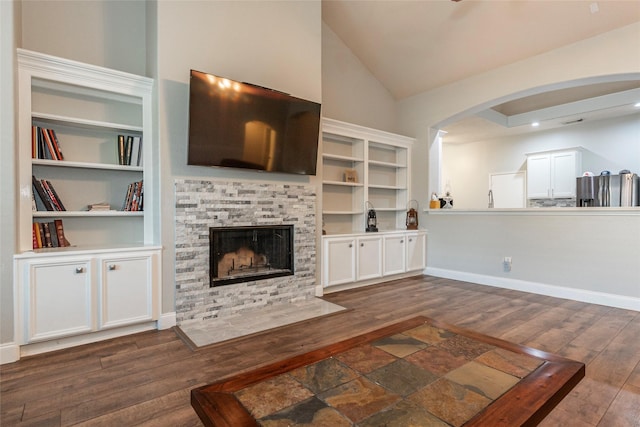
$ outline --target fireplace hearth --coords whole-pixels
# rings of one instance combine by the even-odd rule
[[[216,227],[209,227],[210,253],[210,286],[212,287],[290,275],[294,275],[293,246],[293,225],[284,225],[268,226]]]

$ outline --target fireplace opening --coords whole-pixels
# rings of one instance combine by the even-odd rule
[[[294,275],[293,246],[293,225],[279,225],[275,226],[210,227],[209,231],[210,249],[210,286],[213,287],[243,282],[290,275]]]

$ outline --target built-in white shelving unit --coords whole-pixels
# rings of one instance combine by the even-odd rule
[[[377,214],[379,229],[388,231],[403,229],[405,225],[405,215],[409,198],[409,160],[413,139],[403,136],[324,118],[323,122],[322,137],[322,169],[323,189],[322,194],[324,230],[329,234],[347,234],[365,231],[365,216],[370,202]]]
[[[14,258],[15,326],[15,340],[22,354],[31,354],[111,337],[155,327],[160,314],[161,270],[157,157],[152,121],[153,79],[18,48],[18,190],[17,224],[18,242]],[[34,158],[32,126],[54,130],[63,155],[62,161]],[[34,223],[51,223],[62,220],[65,236],[72,246],[34,248]],[[50,182],[64,206],[64,211],[37,210],[33,202],[32,177]],[[141,139],[141,154],[128,165],[119,164],[118,135]],[[143,181],[143,210],[131,211],[122,209],[130,183]],[[88,211],[88,205],[107,202],[112,210]]]
[[[322,286],[327,291],[337,290],[376,283],[393,278],[418,274],[426,267],[426,232],[422,230],[406,230],[406,214],[410,197],[410,162],[413,139],[403,136],[329,119],[323,119],[322,134],[322,210],[324,231],[322,251]],[[370,206],[376,211],[379,232],[365,232],[365,220]]]

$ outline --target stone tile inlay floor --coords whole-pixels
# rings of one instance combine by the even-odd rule
[[[229,425],[298,426],[462,426],[475,419],[491,405],[511,390],[521,396],[525,386],[515,387],[533,374],[549,368],[553,355],[514,345],[483,335],[465,336],[463,330],[446,328],[426,318],[416,318],[337,345],[333,352],[316,352],[307,360],[302,356],[292,359],[291,369],[282,368],[282,363],[219,383],[192,391],[192,404],[206,425],[228,425],[214,421],[224,419]],[[584,376],[584,365],[562,358],[571,366],[570,389]],[[221,414],[217,410],[229,403],[229,398],[233,399],[237,410]],[[569,391],[564,390],[552,398],[559,400]],[[204,416],[213,407],[213,417]],[[522,405],[527,399],[513,398]],[[479,425],[488,425],[484,419]],[[515,410],[522,410],[516,403]]]
[[[184,338],[194,347],[201,347],[287,325],[318,317],[329,315],[345,310],[345,308],[318,298],[312,298],[306,300],[284,304],[276,304],[258,308],[245,310],[238,314],[219,319],[218,318],[196,322],[179,326],[179,333]]]

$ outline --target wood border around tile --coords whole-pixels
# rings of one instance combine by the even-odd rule
[[[550,353],[512,343],[422,316],[418,316],[303,354],[270,364],[252,371],[240,374],[228,379],[191,390],[191,404],[205,426],[220,427],[245,427],[258,425],[255,420],[236,399],[233,393],[248,386],[300,367],[308,365],[363,344],[425,324],[444,329],[477,341],[517,353],[529,355],[544,360],[543,364],[477,415],[466,423],[465,426],[533,426],[538,424],[569,392],[585,375],[585,364]]]

